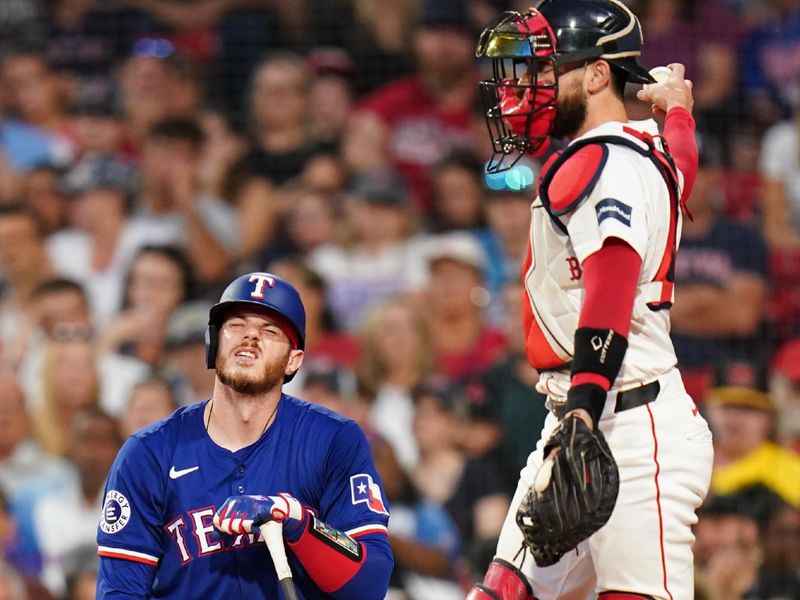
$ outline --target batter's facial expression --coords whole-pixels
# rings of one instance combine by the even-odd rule
[[[264,311],[244,309],[236,309],[228,315],[221,328],[216,363],[216,372],[221,382],[238,393],[252,395],[264,393],[282,384],[285,376],[298,368],[302,351],[292,349],[289,339],[277,322]]]

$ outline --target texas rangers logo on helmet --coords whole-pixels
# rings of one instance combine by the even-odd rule
[[[267,285],[270,287],[274,287],[275,283],[275,278],[267,274],[255,273],[250,276],[248,281],[251,283],[256,283],[254,290],[250,294],[252,298],[260,299],[264,299],[264,289]]]
[[[381,514],[389,514],[382,499],[380,487],[375,483],[370,474],[357,474],[350,477],[352,505],[356,505],[362,503],[366,503],[369,509],[374,512]]]

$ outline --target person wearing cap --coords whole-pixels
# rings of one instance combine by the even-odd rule
[[[693,594],[691,526],[711,480],[713,448],[708,425],[685,390],[670,339],[669,310],[675,298],[672,273],[686,207],[697,169],[692,87],[683,65],[676,62],[662,68],[660,84],[639,61],[645,38],[638,17],[620,0],[542,0],[526,10],[506,11],[488,24],[477,40],[476,56],[485,59],[487,75],[480,83],[482,105],[492,150],[486,172],[502,176],[528,157],[544,159],[529,217],[529,243],[523,266],[522,325],[528,362],[540,373],[535,388],[546,396],[547,415],[539,442],[523,468],[497,547],[482,583],[472,589],[469,600],[583,598],[595,594],[603,600],[691,598]],[[624,104],[627,85],[642,85],[636,97],[653,111],[651,119],[632,121]],[[596,442],[594,457],[576,449]],[[584,466],[592,478],[580,478]]]
[[[254,271],[235,278],[208,312],[205,365],[215,373],[214,389],[209,399],[180,408],[169,417],[128,437],[108,474],[97,537],[99,561],[97,600],[273,598],[286,597],[282,563],[272,560],[262,538],[281,531],[297,597],[306,599],[383,600],[394,563],[387,538],[388,506],[363,430],[352,420],[283,392],[283,383],[291,380],[303,365],[306,336],[304,305],[296,288],[272,273]]]
[[[429,168],[457,146],[470,146],[473,135],[472,107],[477,95],[476,85],[478,77],[473,58],[474,44],[467,0],[426,0],[421,4],[417,25],[413,33],[413,45],[417,68],[415,73],[401,77],[380,87],[365,98],[357,110],[345,136],[343,148],[345,158],[355,173],[381,166],[391,166],[400,170],[409,182],[415,206],[424,211],[430,207]]]
[[[723,494],[731,493],[751,485],[762,484],[779,494],[783,499],[796,507],[800,507],[800,456],[774,442],[776,411],[773,401],[766,389],[766,375],[764,367],[758,368],[747,362],[730,362],[716,370],[714,386],[707,393],[704,401],[714,436],[714,469],[710,488],[714,493]]]
[[[486,254],[477,239],[468,232],[452,232],[431,237],[428,241],[429,247],[426,254],[429,276],[429,280],[422,293],[434,344],[434,356],[437,370],[454,379],[485,372],[505,351],[507,346],[504,332],[486,323],[484,311],[490,300],[490,294],[486,287],[484,271],[487,264]]]
[[[793,338],[778,349],[773,358],[769,387],[777,410],[777,440],[783,446],[792,449],[800,454],[800,338]]]
[[[355,176],[350,186],[346,206],[351,235],[349,243],[324,245],[313,251],[309,257],[309,265],[325,279],[327,299],[337,323],[343,330],[352,332],[358,329],[368,311],[382,301],[396,295],[416,291],[424,281],[423,242],[414,232],[413,210],[408,187],[400,174],[392,169],[377,169]]]
[[[178,306],[168,318],[163,365],[166,377],[175,391],[178,405],[183,406],[191,404],[209,397],[213,391],[214,381],[213,373],[206,369],[204,364],[205,344],[205,334],[210,303],[204,300],[191,300]]]

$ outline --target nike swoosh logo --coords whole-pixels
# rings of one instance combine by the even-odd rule
[[[169,477],[174,480],[193,472],[199,469],[199,466],[196,466],[180,470],[176,470],[174,466],[172,466],[169,472]]]

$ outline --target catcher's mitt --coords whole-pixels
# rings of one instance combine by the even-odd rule
[[[546,459],[518,510],[516,520],[538,566],[548,566],[556,563],[561,557],[595,532],[607,522],[615,505],[619,489],[619,475],[616,463],[602,433],[598,430],[592,431],[579,417],[566,417],[543,449],[546,457],[555,446],[561,448],[553,457]]]

